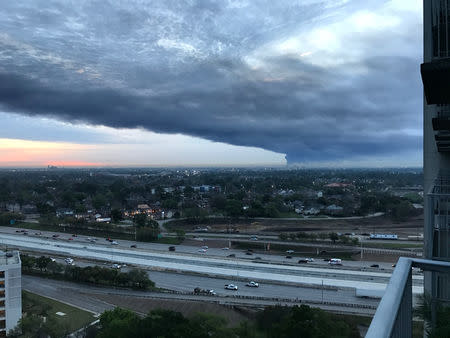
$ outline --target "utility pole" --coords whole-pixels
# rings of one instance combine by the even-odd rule
[[[324,301],[323,302],[324,293],[324,289],[323,278],[322,281],[322,305]]]

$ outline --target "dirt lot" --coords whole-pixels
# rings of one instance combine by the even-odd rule
[[[300,219],[296,220],[274,219],[241,219],[230,222],[223,219],[208,219],[207,223],[191,225],[178,220],[178,225],[172,225],[173,228],[183,228],[187,231],[192,231],[198,228],[208,228],[210,232],[218,232],[237,231],[240,233],[254,233],[277,234],[280,232],[296,232],[300,231],[311,232],[354,232],[358,233],[371,232],[384,232],[395,233],[401,236],[416,235],[423,232],[423,224],[424,220],[423,215],[410,217],[407,221],[396,222],[385,216],[356,219]]]

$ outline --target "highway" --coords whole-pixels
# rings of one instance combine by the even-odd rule
[[[193,274],[197,274],[226,279],[237,277],[241,279],[256,280],[261,282],[290,285],[322,285],[353,289],[357,283],[359,288],[381,290],[385,288],[390,276],[390,272],[360,271],[356,269],[338,268],[330,268],[323,265],[319,266],[305,266],[277,264],[272,262],[268,263],[259,263],[254,261],[235,258],[231,259],[226,257],[208,256],[199,254],[153,250],[132,249],[115,246],[82,242],[81,237],[78,242],[57,240],[13,234],[2,234],[0,243],[6,245],[49,254],[64,255],[74,258],[78,257],[82,258],[124,263],[145,268],[152,270],[173,271]],[[421,292],[422,275],[413,275],[414,292]],[[216,250],[223,254],[223,250]]]
[[[177,300],[210,302],[227,305],[235,305],[253,307],[259,308],[264,306],[281,304],[282,305],[308,304],[315,307],[319,307],[325,310],[341,313],[348,313],[368,316],[373,315],[378,301],[374,300],[368,300],[370,304],[364,304],[366,307],[353,306],[350,302],[346,307],[339,304],[327,303],[328,300],[324,298],[324,302],[320,301],[311,303],[301,298],[286,301],[281,299],[274,299],[266,298],[262,299],[247,297],[236,297],[240,295],[232,294],[219,296],[203,296],[188,294],[180,294],[147,292],[130,290],[90,286],[91,285],[80,284],[25,275],[22,278],[22,289],[78,307],[97,314],[115,308],[114,301],[116,297],[126,297],[140,299]],[[104,300],[105,296],[108,298],[108,302]]]

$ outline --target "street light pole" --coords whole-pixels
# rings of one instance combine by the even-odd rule
[[[324,293],[323,295],[324,291],[324,287],[323,280],[322,278],[322,305],[323,303],[323,299]]]

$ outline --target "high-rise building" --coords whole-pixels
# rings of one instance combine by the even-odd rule
[[[423,121],[424,125],[424,153],[423,157],[424,169],[424,193],[426,197],[425,203],[424,256],[428,259],[450,261],[450,123],[450,0],[424,0],[424,62],[421,66],[421,70],[425,96]],[[435,299],[444,300],[450,300],[450,280],[448,275],[435,272],[425,272],[424,290]]]
[[[413,316],[412,267],[424,269],[424,291],[431,299],[431,318],[427,318],[427,324],[434,328],[437,323],[437,304],[450,304],[450,115],[450,0],[423,0],[424,15],[423,19],[424,35],[424,61],[421,67],[421,72],[424,89],[424,108],[423,112],[424,136],[423,152],[425,205],[424,212],[424,259],[400,257],[367,334],[365,338],[391,337],[411,337]]]
[[[21,275],[21,262],[19,252],[16,251],[12,252],[1,252],[0,255],[0,337],[6,337],[7,332],[8,332],[16,327],[22,315]]]

